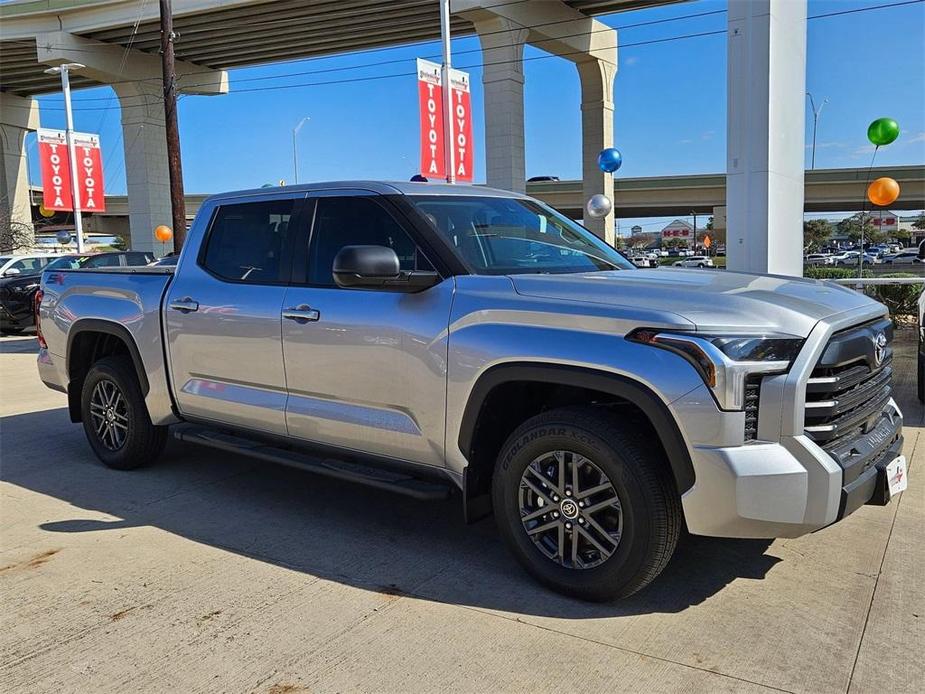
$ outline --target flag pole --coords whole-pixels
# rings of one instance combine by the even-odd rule
[[[451,61],[450,26],[450,0],[440,0],[440,12],[441,34],[443,53],[443,60],[441,72],[444,130],[444,151],[446,174],[446,181],[451,184],[456,182],[455,167],[452,101],[452,91],[450,83]]]

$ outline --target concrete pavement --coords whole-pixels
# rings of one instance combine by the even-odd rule
[[[504,550],[490,520],[465,527],[457,502],[424,503],[174,442],[157,466],[127,474],[105,469],[94,459],[79,427],[68,422],[64,396],[45,389],[36,377],[32,338],[1,338],[0,351],[0,690],[5,692],[132,691],[151,692],[533,691],[921,692],[925,675],[925,552],[922,547],[925,507],[923,409],[912,397],[911,343],[904,346],[897,387],[907,418],[905,453],[911,461],[910,488],[888,507],[865,507],[844,522],[805,538],[770,542],[687,538],[663,575],[643,593],[614,605],[588,605],[550,593],[527,579]]]

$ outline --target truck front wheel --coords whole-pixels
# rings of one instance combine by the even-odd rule
[[[133,469],[145,465],[158,457],[166,444],[167,427],[152,425],[132,362],[125,356],[105,357],[93,364],[84,382],[81,393],[82,420],[86,436],[97,457],[108,467],[123,470]]]
[[[680,500],[666,463],[653,445],[637,435],[638,421],[621,421],[615,413],[596,407],[569,407],[544,413],[528,420],[510,435],[499,457],[493,480],[493,505],[500,532],[519,562],[539,581],[560,592],[583,599],[599,601],[628,597],[650,583],[666,566],[676,546],[682,522]]]

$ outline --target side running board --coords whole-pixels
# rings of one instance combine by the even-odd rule
[[[443,500],[449,498],[451,491],[450,485],[421,479],[408,474],[352,462],[314,456],[310,454],[274,446],[257,441],[209,429],[186,425],[172,427],[177,440],[235,453],[343,480],[398,493],[420,500]]]

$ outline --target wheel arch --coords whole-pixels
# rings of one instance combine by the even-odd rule
[[[143,397],[149,393],[149,383],[140,352],[132,335],[123,325],[110,321],[91,318],[77,320],[68,331],[66,355],[66,368],[68,375],[68,403],[71,422],[80,422],[82,418],[80,401],[83,384],[91,365],[103,357],[126,353],[132,361]]]
[[[487,514],[484,485],[487,461],[476,454],[479,430],[488,416],[493,394],[497,394],[499,389],[511,384],[535,384],[543,388],[558,387],[602,395],[610,401],[630,405],[644,417],[664,449],[679,495],[693,487],[695,478],[692,460],[678,424],[666,405],[650,387],[636,380],[617,374],[588,368],[564,365],[516,362],[498,365],[490,368],[481,375],[471,390],[460,425],[458,445],[469,463],[465,469],[463,482],[467,519],[472,520]]]

